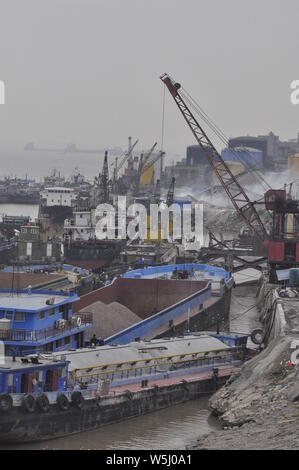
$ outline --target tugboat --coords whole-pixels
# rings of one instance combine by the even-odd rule
[[[0,442],[12,443],[33,441],[56,438],[98,428],[108,424],[161,409],[196,398],[205,393],[212,393],[228,379],[232,373],[238,371],[246,356],[246,347],[247,335],[233,335],[231,339],[233,346],[229,346],[219,339],[205,334],[200,336],[189,335],[185,337],[150,341],[136,341],[124,346],[102,346],[48,355],[35,355],[18,358],[4,356],[4,345],[0,343],[0,406]]]

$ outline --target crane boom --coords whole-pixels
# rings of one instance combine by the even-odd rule
[[[249,227],[262,242],[266,240],[268,236],[262,221],[257,211],[240,184],[224,161],[219,153],[214,146],[209,138],[192,113],[181,95],[178,91],[182,86],[173,80],[167,73],[159,77],[166,86],[176,103],[194,136],[207,158],[213,170],[220,181],[223,188],[237,211]]]
[[[120,161],[119,165],[115,168],[115,177],[117,178],[120,170],[128,159],[130,158],[134,149],[138,142],[138,140],[136,140],[134,144],[130,147],[129,151],[126,153],[125,154],[124,158]]]
[[[153,146],[150,149],[143,157],[143,159],[141,165],[141,172],[142,172],[145,166],[148,163],[151,156],[157,144],[157,142],[155,142]]]
[[[153,165],[161,158],[165,155],[165,152],[164,151],[160,151],[152,160],[147,162],[147,164],[143,165],[142,164],[142,168],[141,173],[145,173],[143,172],[145,171]]]

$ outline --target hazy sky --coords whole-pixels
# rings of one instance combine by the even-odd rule
[[[128,135],[138,138],[144,147],[150,147],[155,140],[161,141],[161,127],[163,88],[158,76],[167,71],[190,92],[227,135],[267,133],[272,130],[284,138],[296,137],[299,127],[299,106],[290,105],[290,82],[299,78],[298,0],[54,0],[0,0],[0,78],[6,84],[6,104],[0,106],[0,149],[3,165],[3,148],[22,148],[27,141],[34,141],[37,145],[58,146],[73,142],[82,147],[126,145]],[[165,150],[175,154],[183,153],[186,146],[195,142],[167,91],[165,122]]]

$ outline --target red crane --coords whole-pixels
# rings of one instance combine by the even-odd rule
[[[293,201],[287,200],[286,190],[268,190],[264,196],[266,209],[273,211],[273,223],[272,234],[269,236],[261,219],[252,201],[248,197],[246,193],[209,138],[191,111],[181,93],[179,92],[181,85],[173,80],[167,73],[160,77],[162,81],[168,89],[198,143],[228,196],[237,211],[249,227],[263,244],[267,247],[268,251],[269,262],[273,270],[277,266],[291,267],[299,264],[299,239],[296,232],[291,234],[287,233],[287,221],[286,214],[299,214],[299,201]]]

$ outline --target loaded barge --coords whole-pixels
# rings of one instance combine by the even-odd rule
[[[133,341],[137,338],[148,340],[169,336],[177,336],[183,334],[186,330],[197,331],[222,329],[227,331],[229,324],[229,315],[232,289],[234,285],[234,281],[230,273],[222,268],[195,263],[191,264],[180,264],[149,267],[142,269],[132,270],[115,279],[108,285],[82,296],[74,305],[74,314],[89,312],[93,314],[93,326],[87,333],[86,340],[94,334],[101,337],[108,344],[126,344]],[[128,321],[124,321],[129,313]]]
[[[29,356],[18,358],[4,356],[4,345],[0,343],[0,356],[2,360],[0,366],[0,442],[10,443],[34,441],[61,437],[98,428],[102,426],[155,411],[196,398],[204,394],[212,393],[228,379],[233,372],[237,371],[245,359],[247,336],[237,335],[230,335],[230,342],[233,346],[227,344],[227,335],[211,335],[193,335],[165,340],[138,341],[122,346],[103,346],[59,353]]]

